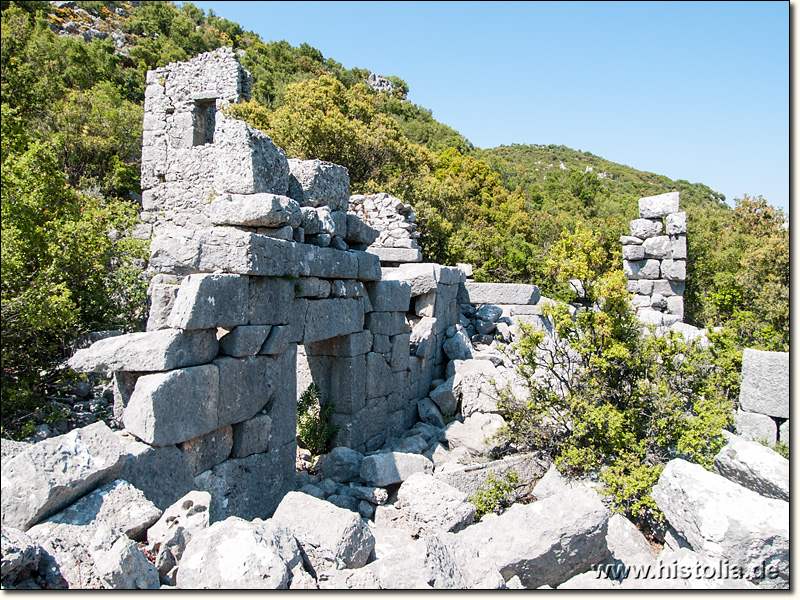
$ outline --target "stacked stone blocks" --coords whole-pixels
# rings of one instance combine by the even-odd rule
[[[647,322],[668,326],[675,322],[683,320],[684,312],[683,298],[685,289],[687,249],[686,212],[679,212],[679,192],[672,192],[656,196],[641,198],[639,202],[639,218],[630,222],[631,235],[621,237],[624,270],[628,281],[628,289],[633,294],[632,303],[640,317]]]
[[[763,441],[773,445],[779,441],[789,446],[789,352],[773,352],[750,349],[745,349],[743,353],[739,405],[735,418],[737,433],[748,440]]]

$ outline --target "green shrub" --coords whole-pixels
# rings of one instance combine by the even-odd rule
[[[324,408],[320,406],[319,389],[317,385],[312,382],[303,393],[298,401],[297,408],[297,435],[308,450],[315,456],[325,453],[329,449],[330,441],[338,431],[338,425],[331,425],[329,421],[334,409],[333,403],[329,402]]]
[[[498,477],[493,473],[489,473],[483,484],[474,494],[469,497],[468,501],[476,506],[475,521],[479,520],[486,514],[499,512],[513,503],[514,499],[513,493],[517,488],[520,481],[518,473],[512,469]]]

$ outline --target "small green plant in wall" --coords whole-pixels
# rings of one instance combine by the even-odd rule
[[[331,439],[338,433],[339,426],[330,424],[330,418],[335,407],[331,401],[322,408],[320,402],[320,395],[318,386],[312,382],[303,393],[298,401],[297,408],[297,435],[305,447],[316,457],[328,451]]]

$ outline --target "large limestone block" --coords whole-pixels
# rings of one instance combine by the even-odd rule
[[[491,361],[478,359],[463,360],[455,363],[455,377],[452,388],[454,393],[461,403],[461,414],[466,417],[478,412],[483,413],[496,413],[501,412],[497,405],[498,394],[497,389],[503,387],[503,379],[501,374]]]
[[[475,505],[468,502],[466,494],[430,474],[418,472],[406,479],[399,488],[397,504],[401,510],[403,525],[410,530],[413,536],[436,533],[441,531],[455,533],[472,524],[476,509]]]
[[[389,312],[399,311],[406,312],[409,310],[411,293],[411,286],[408,282],[393,280],[380,281],[370,282],[365,286],[370,299],[371,304],[374,311]]]
[[[217,429],[217,412],[219,400],[219,368],[215,365],[202,365],[139,377],[124,413],[124,426],[130,433],[150,445],[163,446],[180,443]]]
[[[344,447],[337,447],[327,454],[322,456],[320,461],[316,467],[324,478],[337,482],[344,482],[351,481],[359,477],[360,470],[364,455],[354,450]]]
[[[665,259],[661,261],[661,276],[665,279],[672,281],[686,281],[686,261],[684,260]]]
[[[155,564],[162,578],[166,577],[170,570],[177,565],[181,558],[188,542],[195,534],[209,527],[210,523],[210,508],[212,501],[211,495],[207,492],[197,491],[191,491],[167,508],[158,520],[147,532],[147,540],[150,550],[156,554]]]
[[[379,247],[373,245],[367,248],[366,252],[377,256],[381,262],[394,263],[417,263],[422,262],[422,253],[420,249],[416,249]]]
[[[727,444],[714,458],[714,471],[718,474],[766,497],[789,501],[789,461],[776,452],[760,443],[743,439],[733,435],[729,435]]]
[[[158,571],[134,541],[124,537],[119,537],[109,548],[96,548],[92,554],[94,569],[104,588],[114,590],[149,589],[160,589]]]
[[[290,492],[283,499],[274,514],[272,520],[287,527],[300,542],[307,554],[313,553],[313,549],[322,547],[331,550],[336,558],[342,561],[347,568],[358,568],[365,565],[374,547],[375,540],[368,526],[357,513],[337,507],[330,503],[300,492]]]
[[[362,330],[362,331],[347,335],[339,336],[310,344],[305,347],[309,356],[325,356],[352,357],[365,354],[371,350],[373,345],[373,334],[368,330]]]
[[[669,192],[659,195],[641,198],[639,200],[639,214],[640,218],[650,219],[664,217],[679,211],[679,192]]]
[[[271,277],[249,277],[249,325],[282,325],[290,322],[294,305],[295,292],[293,282],[287,279]]]
[[[191,331],[184,331],[172,329],[135,333],[107,338],[94,343],[90,347],[78,351],[68,362],[69,366],[78,372],[102,372],[115,371],[144,372],[163,371],[203,364],[211,361],[218,352],[218,344],[214,329],[199,329]]]
[[[769,352],[748,348],[744,350],[742,362],[742,377],[739,400],[741,407],[744,411],[753,412],[781,418],[789,418],[789,352]]]
[[[494,414],[474,413],[467,417],[463,422],[453,421],[444,429],[444,434],[451,449],[464,448],[469,454],[478,455],[487,455],[498,444],[491,438],[506,424],[504,419],[500,415]]]
[[[261,193],[248,195],[232,194],[224,194],[216,198],[205,207],[206,213],[213,225],[223,225],[276,228],[288,225],[294,228],[300,226],[301,216],[300,208],[296,201],[285,196]]]
[[[666,220],[666,231],[667,235],[674,236],[687,233],[686,214],[685,212],[678,212],[667,215]]]
[[[270,433],[272,421],[270,416],[266,414],[259,414],[251,419],[238,423],[233,426],[233,444],[231,452],[231,457],[236,458],[242,458],[267,451],[269,445]]]
[[[160,519],[162,511],[146,498],[143,493],[128,482],[120,478],[95,490],[64,509],[48,518],[48,522],[81,526],[97,527],[101,522],[133,539],[139,541],[144,539],[146,530]]]
[[[225,460],[230,456],[233,445],[233,431],[229,424],[207,434],[182,442],[179,446],[186,456],[192,468],[193,475],[197,475],[215,466]]]
[[[252,326],[238,326],[218,340],[221,353],[234,357],[252,356],[258,353],[270,333],[271,325],[256,325]]]
[[[217,155],[214,183],[214,190],[235,194],[249,194],[268,193],[285,195],[289,186],[289,166],[284,152],[273,143],[269,136],[241,121],[223,118],[216,126],[215,135],[215,144],[217,148]]]
[[[56,437],[47,439],[31,446],[3,464],[0,479],[2,492],[2,524],[24,530],[59,510],[92,489],[116,478],[124,463],[125,459],[120,443],[111,430],[102,421]]]
[[[377,239],[379,232],[365,223],[355,214],[347,214],[347,233],[344,238],[346,242],[357,245],[362,244],[368,246]]]
[[[644,240],[651,237],[656,236],[661,234],[663,230],[663,223],[661,219],[645,219],[641,218],[631,221],[630,224],[631,236]]]
[[[605,540],[610,514],[595,491],[586,487],[567,491],[556,496],[528,505],[516,504],[500,515],[486,515],[477,523],[456,534],[456,538],[473,556],[493,561],[507,582],[517,576],[526,589],[537,588],[543,585],[556,586],[599,563],[608,552]]]
[[[363,305],[358,299],[336,298],[335,299],[309,300],[307,309],[304,342],[306,344],[338,336],[354,333],[364,329],[364,316]]]
[[[231,517],[196,533],[186,545],[177,573],[177,587],[183,589],[288,589],[292,569],[302,562],[300,550],[296,541],[286,528],[273,521],[259,521],[249,522],[237,517]]]
[[[241,422],[251,418],[264,408],[272,396],[274,380],[285,375],[280,373],[275,359],[269,356],[261,355],[241,358],[221,357],[215,360],[213,365],[218,368],[219,385],[218,400],[214,417],[217,427]]]
[[[351,357],[337,357],[333,359],[330,377],[330,396],[335,406],[336,412],[351,415],[364,408],[366,403],[366,355],[358,355]]]
[[[146,327],[146,331],[153,331],[166,328],[166,322],[170,314],[179,290],[179,285],[168,283],[154,283],[152,280],[148,290],[150,301],[150,307],[148,319]]]
[[[380,258],[373,254],[358,251],[360,252],[353,252],[357,258],[358,262],[358,279],[362,281],[373,281],[381,279],[382,272],[381,267]]]
[[[165,509],[193,488],[193,480],[191,467],[184,453],[175,446],[155,447],[138,441],[131,435],[123,431],[115,432],[122,446],[123,452],[126,456],[126,461],[118,477],[130,483],[136,488],[144,493],[145,497],[161,510]]]
[[[537,285],[525,284],[505,284],[468,282],[464,284],[470,303],[475,304],[486,304],[501,305],[505,304],[520,305],[536,305],[541,297],[541,293]]]
[[[365,328],[370,330],[374,334],[381,335],[394,336],[408,332],[408,326],[406,322],[405,314],[401,312],[370,312],[365,315]]]
[[[288,163],[290,171],[288,195],[298,201],[301,206],[310,206],[315,207],[328,206],[333,210],[346,211],[348,207],[350,182],[348,170],[344,167],[333,163],[319,160],[307,160],[289,159]]]
[[[657,259],[672,258],[672,248],[669,236],[655,236],[645,240],[642,246],[645,254],[645,258],[655,258]]]
[[[520,498],[530,492],[536,481],[541,478],[547,467],[546,462],[535,454],[529,453],[521,453],[508,456],[502,459],[480,464],[473,464],[465,465],[458,462],[449,462],[437,467],[433,475],[469,496],[473,494],[483,486],[490,473],[499,479],[511,471],[516,472],[522,485],[511,494],[516,498]]]
[[[370,352],[366,354],[366,395],[367,399],[384,397],[392,393],[394,380],[391,369],[385,358],[382,354],[375,352]]]
[[[360,475],[370,485],[381,487],[403,482],[415,473],[420,472],[429,474],[433,472],[433,463],[423,455],[397,452],[391,452],[367,456],[362,462]]]
[[[228,274],[193,274],[185,278],[182,283],[167,323],[170,327],[189,330],[222,327],[227,328],[247,324],[249,317],[249,283],[247,277]]]
[[[231,458],[194,478],[194,489],[209,492],[215,500],[210,507],[210,518],[212,522],[220,521],[234,515],[248,520],[259,518],[264,519],[271,516],[285,494],[294,488],[296,444],[289,444],[274,450],[241,458]]]
[[[392,270],[385,275],[384,279],[388,281],[402,281],[410,285],[410,296],[415,297],[436,290],[438,283],[440,266],[433,263],[424,263],[422,264],[405,264],[396,269]]]
[[[39,563],[41,550],[31,537],[21,530],[12,527],[4,526],[0,534],[0,580],[4,588],[8,589],[16,579],[21,578],[26,572],[37,571]]]
[[[764,587],[788,587],[789,567],[789,502],[764,497],[720,476],[681,459],[674,459],[667,464],[652,492],[652,496],[672,527],[688,542],[693,550],[708,558],[725,560],[748,573],[748,579]],[[764,577],[764,570],[777,573],[777,578]],[[763,569],[759,577],[756,569]]]
[[[623,260],[623,269],[628,279],[658,279],[661,275],[661,261],[654,259],[648,259],[639,261],[631,261]]]

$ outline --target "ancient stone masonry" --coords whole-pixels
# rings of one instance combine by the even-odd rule
[[[349,212],[357,216],[364,222],[379,231],[377,238],[367,247],[367,252],[377,255],[383,263],[395,265],[412,262],[421,262],[422,256],[418,242],[419,234],[416,230],[416,215],[411,206],[399,199],[384,193],[369,195],[352,195],[349,201]]]
[[[790,397],[789,378],[789,353],[763,351],[749,348],[744,350],[742,361],[742,376],[739,399],[739,406],[735,416],[736,431],[747,440],[765,441],[773,445],[778,441],[789,446],[789,401]]]
[[[656,196],[641,198],[639,202],[639,218],[630,222],[631,235],[621,237],[624,270],[628,280],[628,289],[633,295],[633,305],[642,322],[668,326],[683,319],[684,313],[683,295],[685,290],[687,246],[686,212],[679,212],[679,192],[671,192]]]

